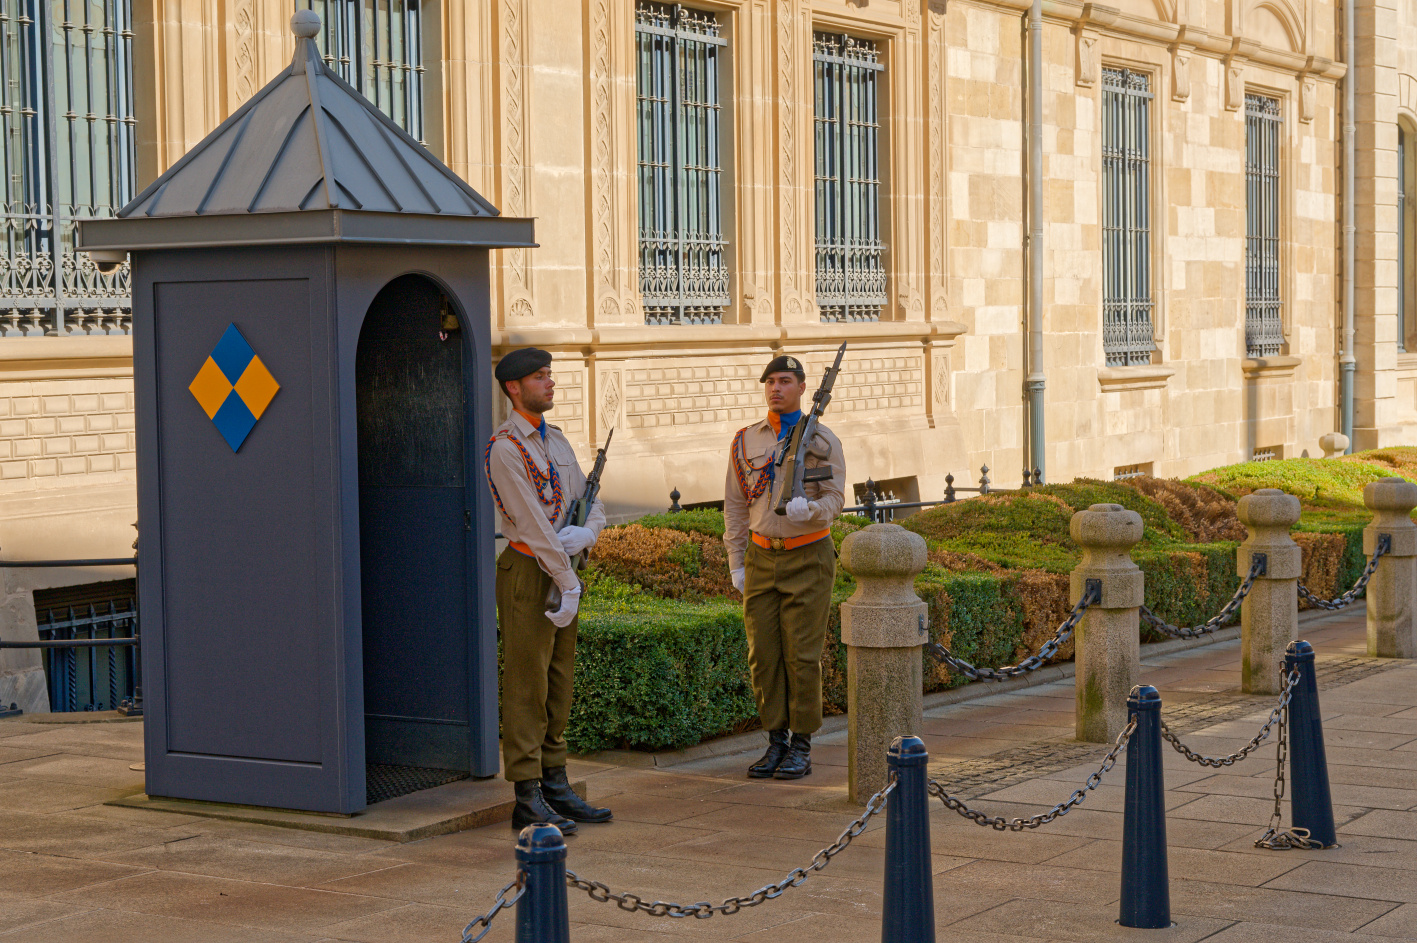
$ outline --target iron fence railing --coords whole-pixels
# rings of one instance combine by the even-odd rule
[[[142,716],[141,663],[137,600],[135,595],[121,606],[115,601],[79,607],[49,609],[37,614],[38,641],[17,641],[0,639],[0,649],[38,649],[44,651],[51,712],[114,710],[130,716]],[[102,558],[55,560],[0,560],[0,569],[137,565],[137,556],[125,558]]]

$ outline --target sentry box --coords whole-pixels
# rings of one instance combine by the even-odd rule
[[[82,222],[77,245],[103,266],[131,259],[141,555],[139,583],[146,718],[146,789],[149,795],[342,813],[356,812],[377,797],[376,777],[496,775],[498,734],[492,507],[482,476],[482,447],[491,434],[489,248],[534,246],[532,220],[507,218],[327,68],[313,43],[319,17],[302,10],[291,21],[297,40],[293,63],[112,219]]]

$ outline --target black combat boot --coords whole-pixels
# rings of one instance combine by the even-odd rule
[[[774,773],[774,777],[778,779],[798,779],[811,773],[810,750],[811,746],[810,735],[806,734],[793,733],[787,754]]]
[[[760,760],[749,768],[748,773],[749,778],[768,778],[772,777],[783,761],[788,752],[789,740],[789,731],[785,729],[769,731],[769,745],[766,752]]]
[[[544,768],[541,791],[548,805],[557,813],[578,822],[591,823],[604,823],[611,821],[612,813],[610,809],[593,807],[575,793],[569,782],[565,766],[553,768]]]
[[[516,804],[513,811],[512,824],[514,828],[520,829],[533,824],[548,823],[554,825],[564,834],[572,834],[578,829],[575,822],[559,814],[547,803],[542,791],[541,780],[534,779],[514,782]]]

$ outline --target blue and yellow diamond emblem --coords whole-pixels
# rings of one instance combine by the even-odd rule
[[[228,327],[188,388],[234,452],[239,449],[280,388],[278,383],[233,323]]]

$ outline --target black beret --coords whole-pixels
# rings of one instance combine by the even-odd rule
[[[787,355],[780,355],[772,360],[765,369],[759,381],[765,383],[771,374],[781,372],[792,372],[801,380],[805,380],[805,372],[800,359]]]
[[[495,379],[499,382],[519,380],[551,364],[553,358],[549,352],[536,348],[523,348],[508,353],[498,363],[494,372]]]

